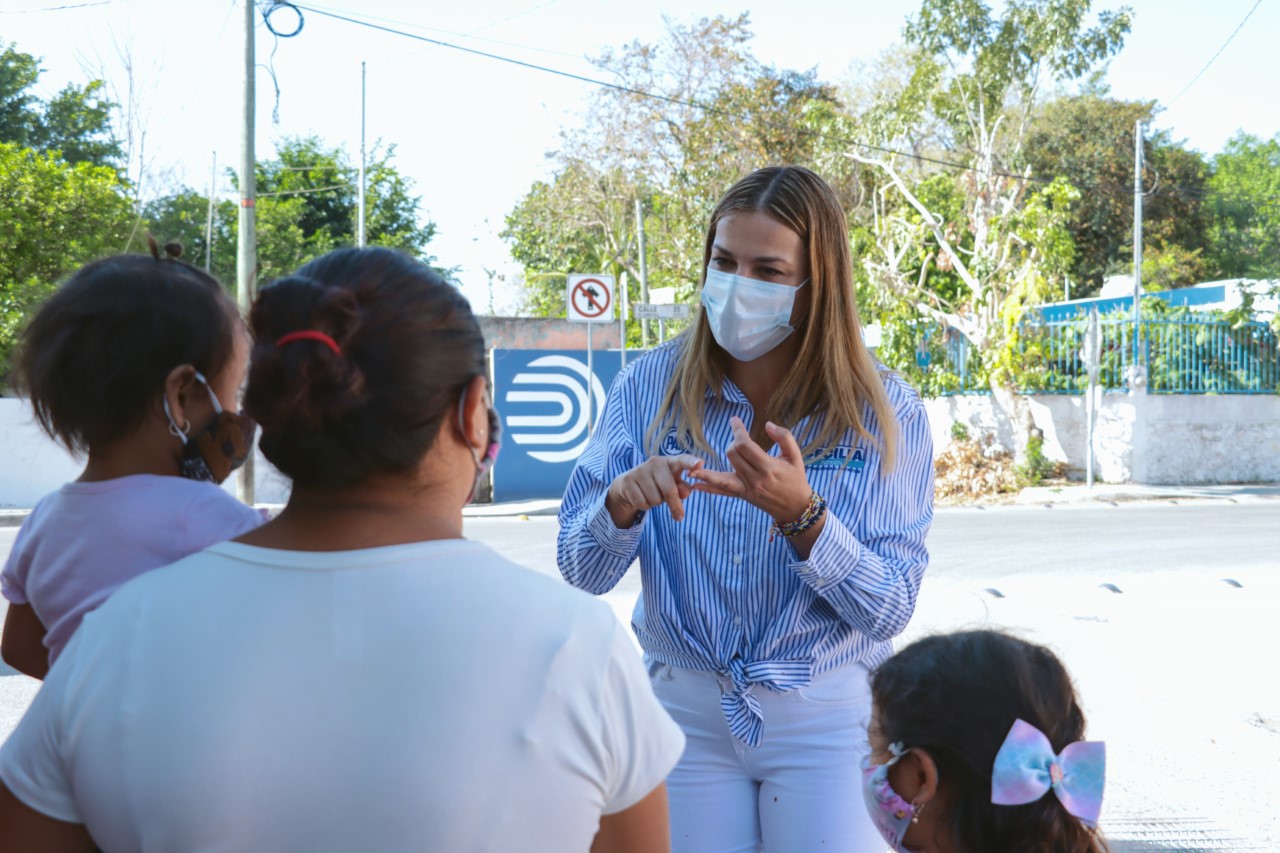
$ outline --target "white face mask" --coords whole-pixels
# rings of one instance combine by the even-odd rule
[[[790,321],[796,294],[809,280],[797,286],[774,284],[708,268],[700,299],[706,310],[711,330],[718,344],[737,360],[745,362],[754,361],[774,349],[794,331]]]

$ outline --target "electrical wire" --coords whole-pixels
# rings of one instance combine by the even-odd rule
[[[473,36],[480,32],[496,27],[515,19],[529,14],[555,4],[558,0],[547,0],[537,5],[512,14],[500,19],[481,26],[465,34],[469,37]]]
[[[1261,4],[1263,0],[1258,0],[1223,44],[1200,71],[1169,101],[1165,104],[1166,108],[1170,107],[1197,82],[1222,53],[1244,26],[1252,15]]]
[[[33,9],[11,10],[0,10],[0,14],[27,14],[60,11],[71,10],[99,6],[108,5],[114,0],[94,0],[94,2],[88,2],[76,4]]]
[[[297,9],[311,12],[340,21],[445,48],[585,83],[594,86],[671,104],[696,109],[707,114],[734,119],[744,119],[742,115],[707,104],[648,91],[511,57],[409,32],[389,26],[304,4],[289,4]],[[980,170],[967,164],[872,144],[815,130],[775,124],[764,124],[770,129],[787,131],[826,140],[839,142],[868,151],[891,155],[958,171],[975,173]],[[993,170],[990,175],[1023,183],[1047,185],[1054,179]],[[1101,185],[1084,188],[1112,195],[1131,195],[1130,187],[1117,184],[1112,191]],[[1158,190],[1148,196],[1165,197]]]
[[[620,84],[522,60],[408,32],[391,27],[304,5],[298,3],[297,8],[345,22],[498,61],[649,99],[696,109],[709,114],[738,119],[744,116],[711,105],[634,88]],[[969,165],[871,144],[843,137],[828,135],[810,129],[776,125],[764,125],[773,129],[788,130],[810,136],[838,141],[870,151],[893,155],[964,171],[978,171]],[[1044,182],[1044,179],[997,171],[993,175],[1020,181]]]
[[[522,43],[468,34],[420,24],[403,20],[362,13],[361,17],[366,20],[398,25],[402,27],[449,36],[524,50],[573,59],[582,59],[581,53],[570,53]],[[321,5],[310,5],[310,9],[322,12],[327,11],[341,13],[347,11]]]
[[[260,199],[264,198],[311,194],[353,187],[355,184],[339,184],[324,187],[312,188],[266,193],[257,193],[256,198]]]

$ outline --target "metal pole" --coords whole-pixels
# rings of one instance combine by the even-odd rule
[[[646,239],[643,212],[641,201],[637,198],[635,202],[635,212],[638,242],[638,261],[640,280],[641,303],[649,303],[649,294],[647,274]],[[642,347],[647,349],[649,345],[649,322],[646,318],[642,323]]]
[[[361,137],[359,175],[357,237],[357,246],[363,248],[366,244],[366,135],[366,63],[362,60],[361,65]]]
[[[1100,367],[1100,335],[1098,310],[1094,308],[1090,311],[1085,345],[1088,358],[1087,366],[1088,374],[1087,398],[1086,402],[1087,432],[1086,476],[1087,488],[1092,489],[1094,484],[1095,450],[1095,425],[1097,404],[1096,397]]]
[[[215,205],[217,160],[216,150],[212,155],[211,177],[209,191],[209,199],[206,226],[206,248],[205,271],[210,273],[213,247],[213,220]]]
[[[619,307],[620,311],[620,339],[621,367],[625,369],[627,358],[627,326],[629,297],[627,272],[623,270],[620,275]]]
[[[255,89],[255,3],[245,1],[244,42],[243,114],[241,157],[239,181],[241,197],[238,215],[237,293],[240,310],[246,315],[251,304],[256,268],[256,193],[255,116],[256,112]],[[254,456],[252,452],[240,470],[238,485],[238,496],[245,504],[253,504],[255,499]]]
[[[1143,156],[1143,125],[1140,119],[1135,124],[1135,152],[1133,254],[1133,338],[1132,365],[1135,373],[1139,365],[1142,283],[1142,235],[1143,231],[1142,214],[1142,201],[1143,185],[1142,178]]]
[[[587,322],[587,380],[586,384],[587,394],[588,436],[593,433],[595,424],[594,401],[594,377],[592,332],[594,323]]]

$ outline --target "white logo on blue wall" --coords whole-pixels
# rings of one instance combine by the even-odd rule
[[[588,392],[594,396],[594,412],[598,418],[604,404],[605,390],[597,377],[589,375],[585,362],[565,356],[551,355],[537,358],[513,378],[513,384],[525,386],[545,386],[539,390],[508,390],[504,400],[504,414],[510,440],[517,445],[549,448],[525,451],[531,458],[548,463],[561,463],[576,460],[585,449],[589,436]],[[535,404],[544,410],[549,406],[558,406],[560,411],[550,414],[510,414],[520,404]]]

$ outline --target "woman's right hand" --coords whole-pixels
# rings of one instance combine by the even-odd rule
[[[704,461],[688,453],[676,456],[655,456],[615,478],[608,489],[605,505],[616,527],[623,529],[633,526],[639,513],[664,503],[668,506],[675,522],[681,521],[684,516],[683,501],[693,492],[693,486],[682,479],[685,472],[699,469]]]

